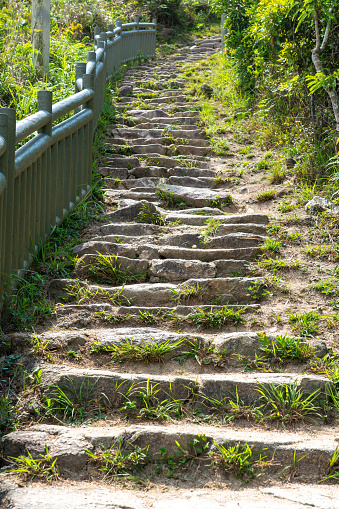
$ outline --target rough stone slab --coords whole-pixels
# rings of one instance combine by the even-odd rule
[[[205,310],[210,311],[211,309],[215,310],[219,310],[224,308],[226,306],[206,305],[200,305],[190,306],[178,305],[180,306],[172,307],[166,306],[160,307],[132,306],[128,307],[126,306],[122,306],[117,309],[117,314],[122,315],[132,315],[136,317],[140,315],[139,311],[144,312],[153,313],[151,314],[175,313],[182,316],[186,316],[198,310]],[[251,304],[246,306],[248,310],[256,310],[260,308],[260,305],[256,304]],[[232,309],[236,311],[244,307],[240,305],[227,305],[227,309]]]
[[[277,487],[273,486],[268,488],[262,488],[261,492],[267,495],[271,495],[278,499],[298,503],[303,507],[307,506],[314,507],[318,509],[339,509],[339,487],[332,485],[318,485],[316,486],[306,486],[304,485],[300,486]]]
[[[149,274],[152,276],[160,278],[169,281],[184,281],[193,277],[200,278],[214,278],[216,274],[216,268],[211,264],[202,262],[197,260],[192,261],[190,260],[169,259],[165,260],[153,260],[150,267]]]
[[[117,157],[112,156],[108,157],[103,157],[100,162],[104,164],[106,167],[117,168],[123,168],[127,169],[132,167],[136,167],[140,165],[140,160],[136,157]]]
[[[219,214],[214,216],[210,215],[202,216],[204,215],[196,215],[187,211],[180,213],[172,213],[167,214],[166,219],[170,221],[175,221],[179,219],[182,224],[185,224],[199,226],[204,226],[207,220],[212,218],[216,221],[226,224],[251,223],[265,225],[269,223],[267,215],[262,214],[233,214],[225,215],[219,211]]]
[[[162,232],[162,227],[157,226],[157,225],[141,223],[129,224],[125,224],[120,222],[116,223],[105,224],[100,227],[100,233],[103,235],[119,235],[140,236],[151,235]]]
[[[171,185],[203,188],[211,188],[215,187],[215,179],[207,177],[179,176],[169,176],[169,182]]]
[[[183,247],[188,248],[192,248],[193,244],[195,246],[203,247],[203,244],[201,242],[202,239],[199,233],[181,233],[179,234],[166,234],[159,237],[158,242],[159,245]]]
[[[213,199],[217,199],[221,202],[227,202],[229,195],[228,193],[220,192],[213,191],[205,188],[185,187],[178,186],[169,184],[163,189],[171,193],[176,197],[181,199],[188,205],[197,207],[209,205]]]
[[[135,258],[137,253],[137,249],[128,244],[113,243],[109,242],[101,241],[89,241],[74,247],[73,249],[75,254],[82,258],[85,255],[96,255],[99,253],[103,255],[115,255],[124,256],[130,258]]]
[[[206,248],[235,248],[250,247],[257,246],[263,244],[266,239],[266,237],[249,233],[241,232],[237,232],[235,233],[231,233],[223,236],[219,236],[209,237],[206,241]]]
[[[144,242],[151,244],[154,240],[153,236],[151,235],[138,236],[116,235],[107,235],[105,236],[97,236],[92,238],[93,243],[94,242],[102,241],[111,242],[113,243],[118,242],[124,244],[141,244]]]
[[[130,258],[122,256],[118,256],[116,259],[116,263],[120,266],[122,270],[127,271],[131,274],[138,274],[141,282],[141,280],[146,278],[147,272],[150,266],[150,262],[145,259],[140,259]],[[96,260],[98,255],[94,254],[85,254],[78,260],[75,266],[74,273],[77,277],[86,277],[89,273],[89,269],[93,264]]]
[[[146,161],[147,165],[158,165],[163,166],[169,168],[177,167],[178,166],[182,167],[187,170],[188,167],[184,165],[185,164],[180,165],[180,159],[176,159],[171,157],[163,156],[158,156],[158,154],[149,154],[149,157]],[[201,161],[196,158],[194,159],[182,159],[183,163],[186,162],[190,164],[195,167],[203,169],[208,169],[208,162]]]
[[[259,247],[231,249],[193,249],[177,247],[164,246],[160,246],[158,251],[161,258],[166,258],[195,259],[207,262],[211,262],[217,260],[236,260],[234,259],[243,260],[250,260],[255,258],[261,252]]]
[[[103,487],[85,485],[81,486],[73,485],[69,486],[61,485],[62,484],[39,486],[20,487],[10,486],[7,489],[0,486],[0,501],[5,505],[1,505],[1,509],[98,509],[146,509],[144,503],[139,500],[137,496],[129,492],[119,492],[115,489],[111,489]]]
[[[151,128],[144,129],[138,128],[119,128],[112,131],[112,136],[118,136],[122,138],[127,138],[131,139],[136,138],[156,137],[160,137],[165,129],[155,129],[153,125]],[[202,130],[198,128],[185,130],[178,129],[166,130],[167,133],[175,137],[186,138],[203,138],[204,134]],[[139,164],[135,164],[137,165],[132,166],[139,166]]]
[[[128,175],[128,171],[127,168],[115,168],[109,167],[105,166],[107,167],[100,167],[98,170],[100,174],[104,177],[108,177],[117,178],[121,180],[122,180],[126,179]]]
[[[178,178],[180,177],[191,178],[196,177],[201,178],[199,177],[206,178],[210,178],[214,180],[216,173],[214,170],[205,169],[197,168],[186,168],[178,166],[172,168],[168,168],[168,174],[170,178],[170,184],[175,182],[171,182],[171,178],[174,177]]]
[[[123,207],[117,210],[106,215],[109,220],[113,222],[131,222],[135,220],[143,209],[143,204],[147,206],[152,212],[160,214],[160,211],[155,205],[144,200],[129,206]]]
[[[129,390],[132,382],[139,387],[146,387],[147,383],[158,384],[159,398],[164,397],[170,392],[175,399],[187,399],[189,395],[188,387],[196,386],[196,398],[195,403],[200,409],[202,404],[206,407],[214,408],[213,404],[199,396],[203,396],[221,401],[224,397],[234,399],[238,395],[245,405],[257,404],[261,398],[257,390],[260,383],[265,386],[283,384],[293,385],[294,383],[308,395],[319,389],[318,398],[324,399],[329,381],[327,377],[311,375],[298,375],[294,373],[236,373],[195,375],[194,373],[184,376],[155,375],[146,373],[138,374],[129,374],[97,369],[76,368],[63,365],[43,365],[42,374],[42,386],[58,385],[65,388],[73,386],[82,384],[86,380],[90,387],[95,387],[98,397],[104,393],[103,400],[113,401],[120,397],[116,392],[119,385],[119,395]]]

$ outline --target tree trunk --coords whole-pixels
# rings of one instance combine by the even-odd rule
[[[50,0],[32,0],[31,30],[31,37],[33,46],[39,53],[38,58],[38,62],[41,67],[43,67],[45,74],[48,74],[49,68],[50,35]]]

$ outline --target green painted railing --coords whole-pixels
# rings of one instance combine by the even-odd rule
[[[38,112],[16,123],[16,111],[12,109],[0,109],[0,308],[11,273],[21,277],[32,262],[32,252],[37,251],[50,234],[52,225],[59,225],[91,188],[92,158],[92,143],[94,130],[97,124],[105,97],[106,83],[118,70],[121,64],[141,57],[148,58],[155,57],[156,20],[151,23],[140,23],[137,17],[134,23],[123,24],[118,20],[115,28],[111,24],[106,32],[101,32],[100,28],[95,30],[94,51],[89,52],[87,63],[78,63],[76,67],[75,94],[55,104],[52,100],[52,91],[38,91]],[[17,150],[15,146],[36,132],[38,133]],[[54,122],[71,112],[75,112],[72,116],[54,126]]]

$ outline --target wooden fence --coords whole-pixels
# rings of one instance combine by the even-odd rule
[[[53,105],[52,92],[46,91],[38,92],[38,112],[16,123],[16,111],[12,109],[0,109],[0,308],[4,297],[13,284],[8,285],[11,274],[21,277],[32,262],[32,254],[50,236],[52,225],[59,225],[91,188],[92,158],[92,146],[93,134],[100,115],[106,92],[106,83],[118,70],[121,64],[141,57],[146,58],[155,57],[156,20],[149,23],[140,23],[137,17],[133,23],[123,24],[118,20],[115,29],[112,24],[105,33],[96,28],[94,40],[94,51],[89,52],[87,63],[78,63],[76,67],[75,94]],[[16,150],[16,145],[35,133],[36,135]],[[71,112],[75,113],[61,123],[59,119]]]

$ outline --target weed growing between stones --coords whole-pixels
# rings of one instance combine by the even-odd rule
[[[177,305],[183,303],[181,302],[186,302],[195,297],[197,297],[201,294],[202,290],[200,287],[198,282],[194,285],[186,285],[178,290],[174,288],[170,288],[172,295],[171,300],[175,302]]]
[[[257,263],[258,267],[266,269],[266,270],[275,272],[289,270],[293,270],[300,269],[304,268],[305,264],[302,260],[284,260],[280,258],[272,259],[274,258],[265,258],[263,254]]]
[[[133,339],[129,340],[126,338],[123,342],[118,345],[104,345],[94,341],[91,346],[91,353],[111,353],[113,361],[124,362],[164,362],[165,356],[177,349],[182,344],[184,340],[173,342],[169,340],[158,343],[151,337],[152,341],[146,341],[142,340],[139,344],[133,342]]]
[[[211,451],[212,465],[216,466],[232,473],[235,477],[243,480],[243,483],[246,483],[256,475],[256,468],[262,467],[267,458],[266,456],[262,457],[260,454],[267,449],[263,449],[257,452],[259,458],[255,460],[254,457],[254,447],[250,447],[247,443],[242,444],[238,443],[233,446],[230,445],[226,442],[225,446],[213,441],[217,451]]]
[[[65,291],[66,295],[68,296],[67,299],[74,300],[79,304],[86,302],[93,301],[101,300],[106,301],[110,301],[114,306],[128,305],[132,305],[132,300],[124,297],[123,293],[124,287],[111,293],[108,291],[106,291],[99,287],[94,290],[90,289],[87,283],[82,282],[79,280],[75,280],[74,283],[71,283],[66,286]]]
[[[58,420],[60,418],[66,422],[70,423],[80,423],[90,418],[96,418],[101,417],[108,402],[107,396],[99,392],[98,385],[99,382],[98,377],[93,383],[87,374],[80,383],[67,376],[63,385],[55,385],[50,387],[45,397],[44,402],[45,418],[52,417]]]
[[[166,220],[161,216],[161,214],[156,211],[153,210],[151,204],[141,202],[141,205],[142,209],[139,213],[137,217],[136,222],[151,224],[159,225],[162,226],[166,224]]]
[[[205,226],[200,230],[200,234],[202,238],[202,242],[205,244],[209,243],[208,242],[209,237],[212,237],[216,235],[218,228],[220,225],[220,221],[213,219],[215,218],[210,218],[205,221]]]
[[[122,268],[118,255],[111,255],[109,256],[98,253],[93,259],[87,269],[89,276],[99,283],[110,283],[116,285],[121,285],[137,283],[145,276],[145,272],[141,272],[137,273],[128,266],[126,268]]]
[[[257,201],[262,202],[268,201],[274,199],[275,197],[275,191],[273,190],[268,190],[261,193],[257,194],[256,199]]]
[[[298,314],[290,313],[287,318],[292,325],[292,330],[298,335],[305,337],[313,337],[318,331],[320,327],[319,321],[321,317],[317,311],[312,310],[310,311],[306,311]]]
[[[224,307],[221,309],[213,309],[213,306],[211,306],[210,310],[203,309],[199,309],[188,315],[185,319],[190,321],[199,328],[205,329],[217,327],[220,328],[225,325],[232,322],[235,326],[244,323],[244,319],[242,315],[246,312],[247,308],[246,306],[236,311],[230,308]]]
[[[302,421],[309,421],[314,422],[318,419],[323,419],[322,409],[319,403],[319,398],[320,388],[311,394],[305,394],[301,388],[298,388],[297,382],[294,382],[293,385],[285,384],[266,384],[259,384],[257,391],[260,395],[260,401],[263,405],[261,409],[263,416],[263,420],[278,420],[284,425]]]
[[[26,481],[39,480],[48,481],[59,480],[59,470],[57,464],[56,466],[57,459],[53,459],[46,444],[45,448],[46,454],[44,455],[40,454],[38,458],[33,458],[31,453],[27,450],[27,456],[22,455],[18,457],[11,457],[10,459],[17,468],[12,469],[10,472],[21,477]]]
[[[19,414],[19,409],[18,405],[14,405],[11,399],[7,396],[0,396],[0,436],[4,434],[8,433],[15,429],[19,422],[18,418]]]
[[[165,202],[168,206],[182,209],[187,207],[186,203],[180,198],[174,195],[174,192],[168,189],[164,188],[156,188],[155,191],[156,196],[158,196],[161,201]]]
[[[315,357],[316,351],[315,347],[306,342],[302,342],[300,338],[291,338],[286,335],[277,335],[274,340],[267,337],[265,333],[259,333],[259,339],[262,346],[261,348],[267,358],[272,362],[282,364],[286,362],[295,361],[303,363],[307,362],[310,358]]]
[[[101,445],[97,451],[93,452],[89,450],[85,450],[91,462],[97,466],[99,472],[103,473],[103,479],[108,482],[111,482],[116,479],[125,482],[137,482],[141,480],[136,477],[136,474],[140,473],[141,469],[151,461],[148,451],[149,450],[149,446],[142,448],[132,444],[128,444],[129,451],[124,446],[121,438],[108,449]]]

